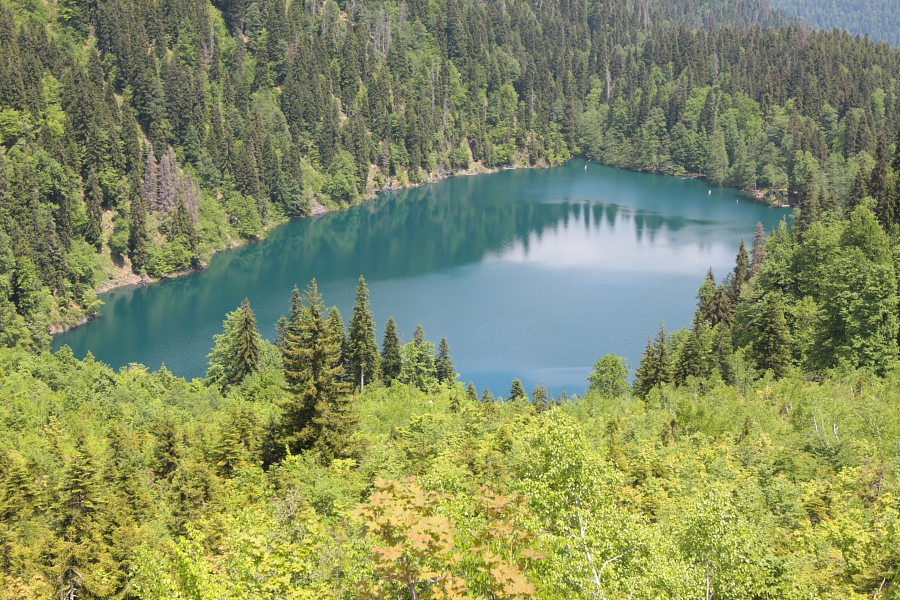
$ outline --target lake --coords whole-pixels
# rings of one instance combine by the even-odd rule
[[[100,318],[54,339],[54,349],[67,343],[80,358],[90,351],[97,359],[116,367],[139,362],[155,370],[163,364],[173,373],[190,378],[203,376],[215,334],[220,333],[224,317],[248,296],[264,337],[274,340],[276,319],[288,312],[292,287],[304,288],[316,277],[327,306],[337,305],[348,325],[360,273],[367,279],[380,343],[387,318],[393,316],[407,342],[419,322],[431,342],[446,336],[461,380],[506,397],[513,378],[520,378],[529,392],[542,382],[554,393],[584,394],[593,364],[607,352],[624,356],[635,369],[648,340],[664,319],[669,332],[690,324],[696,305],[696,292],[711,266],[720,280],[732,269],[741,235],[750,247],[757,221],[770,230],[790,211],[765,207],[734,189],[710,187],[702,180],[633,173],[575,159],[560,168],[516,170],[450,179],[418,188],[381,194],[377,199],[348,211],[291,222],[273,231],[263,242],[216,255],[206,271],[145,287],[121,289],[105,295]]]

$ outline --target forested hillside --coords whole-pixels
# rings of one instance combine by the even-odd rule
[[[900,153],[895,144],[900,110],[900,51],[843,32],[802,29],[761,3],[667,5],[623,0],[236,1],[211,4],[197,0],[0,2],[0,597],[45,599],[368,598],[789,598],[898,598],[900,386]],[[690,176],[756,191],[763,200],[800,204],[794,223],[741,244],[732,273],[702,281],[692,328],[651,338],[634,378],[618,356],[600,357],[585,398],[549,398],[545,389],[478,390],[457,383],[448,342],[430,343],[421,328],[404,344],[389,320],[379,349],[363,280],[349,326],[315,288],[296,290],[274,343],[261,340],[249,301],[228,314],[211,348],[207,378],[190,382],[134,364],[117,372],[95,361],[47,351],[49,326],[74,322],[96,310],[103,283],[198,268],[217,250],[259,237],[285,219],[353,204],[372,192],[473,169],[557,164],[578,153],[618,167]]]
[[[755,190],[772,201],[793,200],[810,185],[841,202],[857,174],[868,179],[879,138],[886,136],[888,161],[897,120],[900,55],[889,47],[835,32],[820,33],[794,27],[734,29],[722,25],[769,23],[767,6],[741,2],[703,18],[712,29],[698,32],[679,22],[677,7],[657,11],[651,4],[616,0],[553,0],[404,2],[272,1],[206,3],[199,0],[67,2],[56,4],[4,2],[0,14],[0,197],[0,332],[3,344],[46,347],[48,327],[75,323],[98,308],[95,291],[108,283],[158,277],[201,266],[215,250],[262,236],[271,225],[309,213],[319,204],[337,209],[374,191],[469,169],[556,164],[577,153],[617,166],[666,173],[704,173],[713,182]]]
[[[900,528],[897,506],[900,422],[897,372],[882,380],[865,371],[843,370],[813,382],[798,376],[747,378],[730,387],[718,375],[654,387],[642,398],[628,393],[627,370],[617,356],[599,360],[586,398],[552,402],[538,390],[529,398],[517,384],[502,398],[479,394],[450,379],[440,382],[433,345],[417,338],[398,352],[388,324],[381,364],[362,393],[339,397],[327,391],[301,430],[292,426],[313,382],[296,376],[290,331],[282,341],[285,359],[264,342],[258,348],[257,370],[240,376],[225,349],[251,328],[247,305],[230,314],[212,357],[209,380],[191,382],[135,365],[117,373],[89,358],[78,362],[66,347],[55,355],[0,348],[0,565],[0,597],[9,599],[408,598],[588,599],[592,598],[745,599],[895,598]],[[300,301],[298,313],[306,335],[332,337],[335,323],[321,303]],[[346,385],[325,371],[335,390]]]
[[[891,0],[772,0],[771,4],[789,15],[800,17],[808,26],[823,29],[841,28],[855,34],[866,35],[876,41],[884,41],[896,46],[900,43],[900,6]]]

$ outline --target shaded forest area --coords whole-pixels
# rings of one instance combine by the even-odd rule
[[[161,277],[202,266],[216,250],[259,237],[283,220],[308,214],[317,206],[343,208],[380,189],[401,186],[472,169],[559,164],[576,153],[620,167],[672,174],[704,174],[713,182],[752,190],[773,202],[797,201],[806,190],[843,203],[857,177],[868,182],[880,150],[890,163],[897,120],[900,55],[891,47],[836,32],[817,32],[786,23],[765,5],[748,0],[714,7],[692,3],[711,30],[695,31],[680,4],[658,8],[649,3],[592,0],[483,2],[465,0],[392,2],[244,1],[209,4],[195,0],[145,2],[64,0],[57,5],[5,2],[0,12],[0,342],[34,348],[47,347],[49,328],[71,325],[98,310],[96,291],[109,283]]]
[[[825,29],[839,28],[848,30],[852,34],[866,35],[873,40],[884,41],[896,46],[900,43],[900,9],[895,2],[888,0],[772,0],[771,4],[782,10],[785,14],[798,17],[810,27]]]

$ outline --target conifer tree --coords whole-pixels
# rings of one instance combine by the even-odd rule
[[[672,375],[668,352],[668,337],[663,321],[655,338],[648,340],[647,347],[641,359],[640,364],[635,376],[634,391],[640,397],[644,397],[655,387],[672,381]]]
[[[346,333],[346,329],[338,307],[331,307],[327,323],[329,329],[332,343],[336,345],[340,348],[340,358],[339,362],[340,368],[338,379],[343,382],[347,382],[347,373],[346,368],[348,352],[348,341]]]
[[[364,278],[360,276],[354,309],[350,327],[347,368],[353,385],[358,386],[361,392],[365,390],[366,379],[375,379],[377,372],[378,348],[376,339],[374,319],[370,307],[368,288]]]
[[[440,383],[451,383],[455,380],[456,375],[452,358],[450,354],[449,345],[446,337],[442,337],[438,347],[438,353],[436,363],[436,374],[437,378]]]
[[[149,241],[146,221],[147,215],[146,207],[140,194],[134,194],[132,197],[131,208],[131,226],[129,246],[133,270],[137,273],[143,272],[147,267],[149,260]]]
[[[728,292],[729,299],[732,306],[736,305],[740,298],[740,294],[743,287],[749,280],[751,274],[749,264],[749,257],[746,248],[744,238],[741,237],[739,248]]]
[[[94,169],[91,170],[85,197],[87,206],[88,217],[88,221],[84,231],[84,240],[99,250],[102,245],[102,191]]]
[[[485,388],[481,396],[481,402],[487,404],[493,403],[495,400],[495,398],[488,387]]]
[[[520,379],[516,378],[512,382],[509,394],[508,401],[514,401],[520,399],[527,399],[528,397],[523,385]]]
[[[678,350],[673,370],[674,382],[680,385],[685,383],[689,377],[705,378],[709,376],[711,368],[708,355],[705,336],[707,329],[705,321],[701,320],[695,324],[694,329],[689,332]]]
[[[257,322],[248,298],[245,298],[240,308],[236,324],[235,349],[235,357],[233,371],[229,383],[236,386],[248,375],[258,369],[260,358],[260,335],[257,328]]]
[[[261,341],[255,315],[246,297],[240,307],[227,315],[223,325],[223,333],[215,336],[215,347],[208,357],[210,359],[206,377],[207,382],[223,387],[238,384],[248,375],[259,368]]]
[[[868,195],[876,200],[875,213],[884,229],[889,231],[896,221],[896,200],[888,183],[888,142],[883,134],[876,143],[875,164],[870,174],[867,189]]]
[[[478,395],[477,389],[474,384],[474,383],[470,381],[466,388],[466,393],[469,399],[474,402],[477,402],[479,398]]]
[[[332,426],[320,418],[324,409],[329,409],[346,389],[338,379],[341,371],[341,347],[325,315],[325,308],[315,280],[313,280],[305,295],[302,312],[296,317],[297,324],[290,323],[282,348],[286,389],[291,395],[290,399],[282,403],[281,440],[292,453],[313,447],[325,428]]]
[[[532,402],[535,407],[536,412],[540,413],[549,409],[553,403],[550,399],[549,392],[545,384],[543,382],[538,386],[536,387],[532,393]]]
[[[766,235],[765,230],[761,222],[758,221],[754,236],[753,245],[751,251],[751,263],[750,270],[751,274],[757,273],[765,260],[767,255],[766,246]]]
[[[846,199],[845,214],[850,214],[855,208],[861,204],[863,200],[868,194],[866,173],[863,164],[860,164],[856,174],[851,183]]]
[[[392,316],[387,322],[382,343],[381,366],[381,377],[383,382],[387,385],[399,377],[401,370],[401,366],[400,341],[397,333],[396,324]]]
[[[804,235],[819,218],[820,209],[816,187],[810,175],[801,194],[799,204],[799,215],[796,219],[796,225],[794,230],[798,240],[802,240]]]
[[[791,363],[791,338],[781,301],[775,294],[770,292],[764,297],[756,308],[756,314],[751,326],[753,330],[753,334],[749,348],[751,357],[755,362],[760,373],[771,370],[777,378],[785,375]]]

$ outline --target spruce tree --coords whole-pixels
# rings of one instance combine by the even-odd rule
[[[729,296],[732,306],[735,306],[740,298],[740,293],[743,287],[749,280],[751,274],[749,264],[749,257],[746,248],[744,238],[741,237],[738,253],[732,275],[729,291]]]
[[[466,388],[466,393],[469,399],[474,402],[477,402],[479,398],[478,395],[477,389],[474,384],[474,383],[470,381]]]
[[[485,388],[481,396],[481,402],[487,404],[493,403],[495,400],[495,398],[488,387]]]
[[[95,169],[92,168],[88,182],[88,188],[85,196],[87,204],[88,220],[84,233],[84,240],[99,250],[102,246],[102,205],[103,195]]]
[[[386,385],[390,385],[392,381],[398,378],[401,372],[402,363],[401,365],[400,341],[397,332],[396,324],[392,316],[387,322],[382,344],[381,365],[381,376],[382,380]]]
[[[796,224],[794,230],[798,240],[802,240],[804,235],[819,218],[820,209],[818,199],[818,195],[816,187],[810,175],[801,194],[799,204],[799,215],[795,221]]]
[[[757,312],[751,325],[753,332],[750,345],[750,355],[756,363],[757,368],[761,374],[770,369],[777,378],[785,375],[791,364],[791,338],[781,301],[775,294],[770,292],[762,300],[756,308]]]
[[[336,345],[340,348],[340,357],[339,361],[340,369],[338,376],[338,381],[347,382],[347,373],[346,369],[348,350],[348,343],[345,326],[338,307],[332,307],[329,312],[327,323],[331,338],[332,343]]]
[[[767,255],[766,246],[767,237],[762,223],[758,221],[754,236],[753,245],[751,251],[751,263],[750,270],[751,274],[756,274],[759,270],[765,260]]]
[[[523,385],[520,379],[516,378],[512,382],[509,394],[508,401],[514,401],[520,399],[527,399],[528,397]]]
[[[323,409],[332,408],[346,388],[338,379],[341,369],[341,347],[325,315],[325,308],[315,280],[313,280],[305,295],[302,311],[296,317],[296,326],[290,322],[282,348],[286,389],[292,397],[282,403],[281,440],[292,453],[311,448],[321,436],[323,429],[331,427],[332,423],[323,422]],[[338,427],[343,423],[336,419],[333,424]]]
[[[848,215],[858,206],[862,203],[863,199],[868,195],[866,174],[863,163],[861,163],[854,178],[851,183],[846,199],[845,214]]]
[[[257,370],[259,365],[261,341],[254,312],[250,306],[249,301],[246,297],[240,307],[227,315],[223,325],[223,333],[215,336],[215,346],[212,352],[208,355],[209,361],[206,377],[208,383],[218,385],[222,387],[239,384],[248,374]]]
[[[451,383],[455,380],[456,375],[452,358],[450,354],[449,345],[446,337],[442,337],[438,349],[438,353],[436,363],[436,372],[437,378],[440,383]]]
[[[888,144],[884,135],[880,136],[876,145],[875,164],[871,172],[867,185],[867,193],[876,200],[875,213],[884,230],[889,231],[896,221],[896,199],[888,183]]]
[[[532,394],[532,401],[535,407],[536,412],[540,413],[549,409],[553,403],[550,399],[549,392],[545,384],[542,383],[535,388]]]
[[[701,320],[695,324],[694,329],[687,334],[678,351],[673,370],[674,380],[677,384],[681,385],[685,383],[689,377],[706,378],[710,373],[711,367],[706,346],[706,335],[707,327],[705,321]]]
[[[147,213],[143,199],[139,193],[132,196],[131,209],[131,228],[129,244],[130,256],[132,263],[132,270],[136,273],[141,273],[145,271],[149,261],[149,241],[146,221]]]
[[[376,339],[374,318],[370,309],[369,294],[364,277],[360,276],[356,299],[350,326],[347,368],[353,385],[359,387],[360,391],[364,391],[366,379],[375,379],[377,372],[378,348]]]
[[[254,312],[250,305],[249,299],[245,298],[241,305],[236,323],[235,340],[235,354],[233,371],[229,383],[236,386],[248,375],[259,368],[261,341]]]
[[[663,321],[655,338],[648,340],[647,347],[641,359],[640,364],[635,376],[634,390],[639,397],[646,397],[653,388],[665,383],[670,383],[672,379],[671,368],[668,353],[668,337]]]

